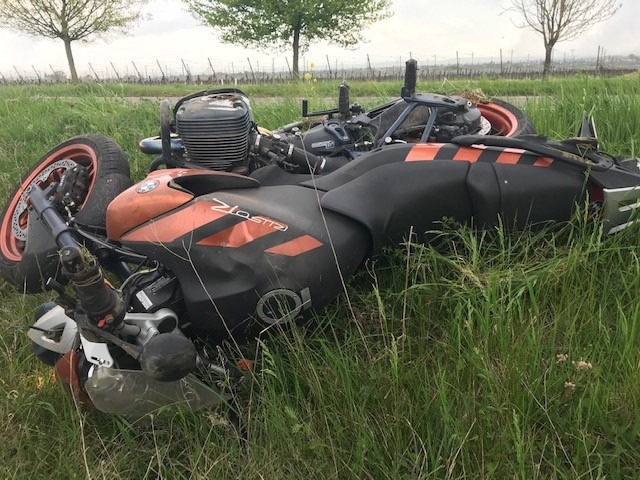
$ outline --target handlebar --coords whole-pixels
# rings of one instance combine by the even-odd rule
[[[72,233],[73,229],[66,223],[55,208],[52,202],[48,200],[55,186],[53,185],[43,191],[36,185],[32,185],[28,194],[31,205],[40,218],[42,218],[54,237],[57,245],[61,248],[80,251],[80,249]]]
[[[251,151],[256,154],[268,157],[269,159],[286,167],[310,172],[316,174],[321,173],[327,162],[326,158],[318,156],[301,148],[295,146],[283,140],[276,136],[264,136],[254,131],[251,141]]]

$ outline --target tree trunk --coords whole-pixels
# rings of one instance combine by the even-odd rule
[[[300,36],[300,30],[299,26],[294,28],[293,43],[293,57],[292,76],[295,81],[300,80],[299,73],[299,52],[300,44],[299,46]]]
[[[551,68],[553,45],[551,44],[546,44],[545,47],[545,57],[543,69],[543,78],[547,78],[550,72]]]
[[[67,58],[71,77],[71,81],[74,83],[78,83],[78,78],[74,60],[71,48],[71,40],[68,38],[63,38]]]

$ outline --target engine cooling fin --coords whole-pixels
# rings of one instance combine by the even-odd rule
[[[176,131],[182,139],[188,160],[205,168],[223,171],[231,171],[246,164],[248,156],[249,138],[253,123],[253,116],[248,98],[241,93],[234,92],[230,93],[216,93],[190,99],[182,103],[176,111]]]

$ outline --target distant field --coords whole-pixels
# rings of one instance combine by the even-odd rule
[[[565,89],[572,91],[584,89],[588,93],[601,93],[605,90],[616,92],[623,91],[630,95],[640,93],[640,72],[620,77],[609,77],[605,78],[589,76],[564,77],[552,78],[544,82],[538,79],[532,80],[519,80],[480,78],[476,80],[434,81],[425,81],[418,78],[418,91],[427,92],[452,93],[460,89],[480,88],[489,95],[534,95],[553,94]],[[12,86],[0,85],[0,97],[5,98],[24,96],[73,96],[84,95],[114,97],[157,97],[186,95],[200,89],[215,88],[234,88],[234,85],[184,85],[178,84],[156,85],[144,85],[109,83],[99,84],[88,82],[76,85],[70,84]],[[240,85],[236,86],[253,97],[293,96],[308,95],[311,91],[322,96],[335,94],[339,81],[323,80],[319,82],[308,82],[253,85]],[[350,83],[357,95],[368,96],[398,96],[402,82],[384,82],[368,81]]]
[[[168,479],[255,478],[635,478],[640,470],[640,239],[637,226],[608,239],[601,236],[598,223],[588,222],[586,212],[559,232],[517,234],[501,231],[482,234],[444,226],[438,246],[411,245],[386,254],[347,286],[351,310],[343,295],[310,326],[277,334],[256,350],[260,369],[233,405],[247,430],[241,437],[227,419],[227,410],[168,413],[136,422],[77,409],[70,398],[53,383],[49,369],[34,359],[25,332],[35,309],[46,297],[24,297],[0,281],[0,478],[164,478]],[[69,137],[86,133],[101,133],[114,138],[129,154],[134,178],[143,179],[150,159],[136,150],[139,139],[158,134],[158,98],[192,93],[192,87],[76,86],[0,87],[0,196],[5,199],[21,175],[49,149]],[[498,81],[419,83],[418,90],[453,94],[479,87],[487,96],[535,96],[523,106],[542,134],[557,138],[576,134],[582,111],[593,113],[604,150],[627,157],[640,155],[640,76],[633,75],[623,78],[600,79],[584,77],[548,81]],[[337,84],[305,83],[297,85],[239,86],[252,97],[256,122],[271,129],[299,118],[299,99],[306,96],[314,109],[331,106],[325,98],[336,95]],[[352,83],[351,99],[376,97],[381,102],[398,95],[400,84]],[[150,97],[132,103],[125,97]]]

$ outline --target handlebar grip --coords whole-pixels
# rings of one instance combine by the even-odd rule
[[[417,61],[414,59],[409,59],[405,65],[405,70],[404,87],[402,88],[401,95],[403,97],[409,97],[414,95],[417,82]]]
[[[350,107],[349,86],[343,82],[339,87],[338,109],[340,114],[344,119],[348,119],[350,116]]]
[[[308,115],[308,100],[306,99],[302,99],[302,117],[307,117]]]
[[[258,135],[250,140],[251,151],[268,157],[276,162],[281,161],[288,161],[306,171],[317,174],[323,170],[327,161],[324,157],[318,156],[301,148],[295,146],[289,142],[266,136]]]
[[[59,248],[66,248],[70,250],[77,250],[79,253],[79,247],[72,234],[73,230],[64,220],[56,210],[53,205],[48,199],[46,195],[38,186],[34,185],[28,192],[28,197],[34,210],[42,220],[54,238]]]
[[[310,173],[319,174],[324,168],[326,163],[326,159],[315,155],[298,147],[294,147],[289,157],[292,162],[304,168],[308,169]]]

